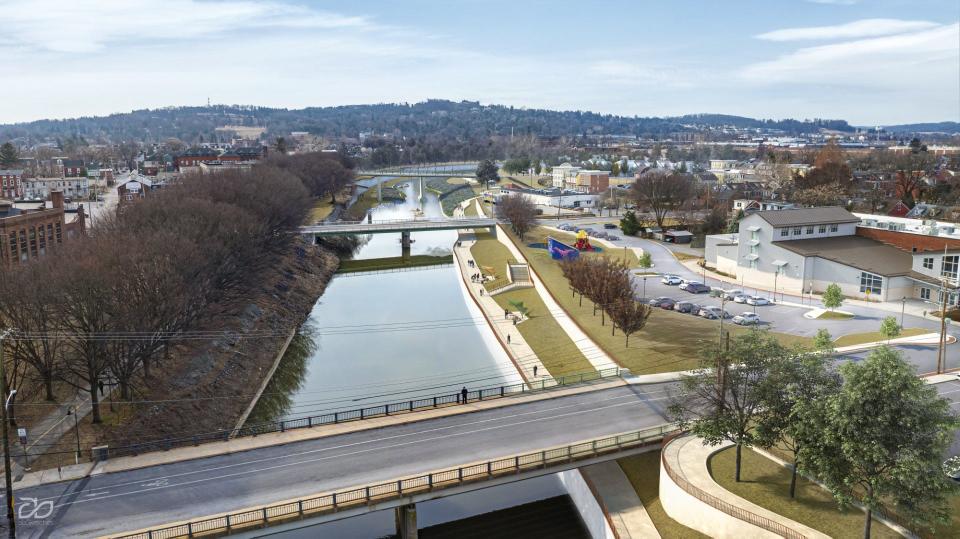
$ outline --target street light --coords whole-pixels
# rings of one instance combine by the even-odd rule
[[[902,304],[900,322],[900,324],[901,330],[904,326],[904,318],[905,306],[905,302],[907,298],[904,295],[901,300]]]
[[[69,407],[66,415],[68,416],[73,415],[75,422],[76,444],[77,444],[75,458],[75,463],[79,465],[79,459],[81,454],[81,450],[79,433],[78,418],[78,414],[75,407]]]
[[[646,300],[646,296],[645,291],[647,278],[645,275],[643,278],[643,289],[642,296],[644,300]]]
[[[0,421],[2,421],[2,439],[4,458],[5,493],[9,538],[16,539],[16,523],[14,509],[14,501],[12,483],[12,468],[8,435],[8,419],[7,408],[12,397],[16,392],[13,390],[7,398],[0,417]],[[4,330],[0,335],[0,394],[7,395],[6,381],[4,369],[4,358],[5,340],[10,334],[10,330]]]

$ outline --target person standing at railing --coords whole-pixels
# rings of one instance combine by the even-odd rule
[[[467,404],[468,395],[468,391],[466,387],[464,386],[461,391],[461,396],[462,402],[463,404]]]

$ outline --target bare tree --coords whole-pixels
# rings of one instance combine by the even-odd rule
[[[497,217],[509,222],[513,231],[522,241],[524,236],[534,225],[536,218],[536,209],[533,203],[525,196],[521,194],[512,194],[500,198],[496,205]]]
[[[643,329],[653,309],[648,305],[631,298],[622,298],[608,308],[607,312],[612,321],[613,331],[618,327],[625,336],[626,340],[625,345],[629,348],[629,339],[631,335]]]
[[[633,194],[639,203],[649,207],[653,214],[654,219],[658,227],[663,227],[665,219],[670,213],[679,209],[693,194],[692,182],[687,176],[662,170],[652,170],[643,174],[638,178],[633,187]]]

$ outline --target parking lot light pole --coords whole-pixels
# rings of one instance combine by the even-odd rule
[[[73,415],[75,422],[76,446],[75,463],[79,465],[79,460],[81,453],[81,448],[79,432],[78,419],[78,415],[76,407],[69,407],[67,413],[68,416]]]
[[[645,277],[647,276],[643,277],[643,289],[642,296],[644,300],[646,300],[646,296],[645,293],[647,277]]]
[[[905,302],[907,298],[904,295],[901,300],[902,304],[900,322],[900,324],[901,330],[904,326],[904,320],[905,306]]]

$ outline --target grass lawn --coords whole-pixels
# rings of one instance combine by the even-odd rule
[[[476,205],[476,200],[471,200],[464,210],[464,216],[477,217],[478,215]]]
[[[328,198],[324,197],[323,199],[314,201],[314,203],[311,208],[308,215],[308,222],[312,224],[323,221],[325,219],[332,213],[334,207]]]
[[[660,451],[652,451],[629,457],[619,459],[618,463],[632,485],[659,533],[665,539],[694,539],[707,538],[709,537],[693,529],[687,527],[674,520],[665,513],[659,500],[659,493]]]
[[[854,314],[832,311],[827,310],[820,314],[816,319],[827,320],[845,320],[854,318]]]
[[[551,375],[556,376],[590,371],[594,369],[573,342],[552,316],[536,291],[531,288],[512,291],[494,296],[495,301],[503,308],[513,310],[508,301],[522,301],[526,307],[530,309],[530,318],[517,326],[518,330],[540,359]],[[478,265],[494,269],[497,280],[484,284],[488,290],[494,289],[507,284],[506,265],[508,261],[515,261],[508,249],[487,231],[476,231],[477,242],[471,249],[471,254]]]
[[[644,329],[631,336],[629,349],[622,334],[612,336],[609,320],[602,326],[600,314],[594,316],[591,301],[584,299],[581,307],[579,298],[574,298],[561,271],[558,263],[552,259],[546,250],[528,247],[527,243],[544,242],[548,232],[541,228],[536,228],[528,234],[525,242],[515,241],[521,251],[557,301],[595,342],[625,367],[637,374],[667,372],[696,368],[699,363],[699,351],[707,341],[719,338],[719,330],[717,322],[671,311],[655,310]],[[631,250],[613,249],[602,254],[585,253],[580,256],[602,256],[608,254],[622,260],[625,256],[628,264],[632,268],[638,265],[637,256]],[[787,344],[810,344],[809,338],[773,333]],[[561,241],[573,243],[573,235],[550,231],[550,235]],[[735,334],[749,329],[729,324],[724,324]]]
[[[692,255],[688,253],[679,251],[671,251],[674,256],[680,261],[699,260],[703,257],[700,256]]]
[[[453,262],[452,255],[441,256],[419,255],[413,255],[406,258],[401,256],[375,259],[342,260],[338,272],[341,273],[386,269],[393,269],[397,268],[426,266],[440,264],[448,264]]]
[[[866,343],[886,341],[886,338],[882,336],[879,332],[868,332],[864,333],[857,333],[841,336],[834,341],[834,345],[837,347],[849,346]],[[907,337],[931,333],[933,330],[922,328],[903,328],[899,337]]]
[[[735,450],[730,448],[719,452],[710,459],[708,466],[715,481],[730,492],[763,507],[834,537],[861,537],[865,516],[860,510],[852,508],[845,511],[840,511],[832,495],[826,490],[802,477],[797,478],[797,498],[793,500],[788,497],[790,477],[789,469],[749,449],[743,451],[742,482],[734,482]],[[881,523],[874,520],[871,534],[873,538],[893,538],[901,536]]]

